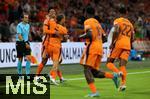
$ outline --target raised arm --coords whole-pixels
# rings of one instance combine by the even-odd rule
[[[119,25],[115,24],[117,25],[114,25],[111,29],[109,34],[112,34],[112,39],[110,47],[113,47],[117,40],[119,35]]]

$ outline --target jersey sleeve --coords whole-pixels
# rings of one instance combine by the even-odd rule
[[[49,26],[48,25],[44,25],[43,28],[43,33],[46,34],[55,34],[55,30],[53,29],[49,29]]]
[[[100,33],[105,34],[106,34],[101,25],[99,24],[101,23],[98,23],[98,27],[100,31]]]
[[[66,29],[67,28],[59,24],[58,23],[56,28],[59,32],[59,34],[63,34],[63,35],[67,34],[68,30]]]
[[[120,19],[116,19],[116,21],[115,19],[113,25],[116,26],[120,26],[120,21],[121,23]]]
[[[93,19],[94,23],[96,27],[96,30],[98,33],[98,36],[102,37],[102,35],[105,35],[105,32],[102,27],[100,23],[95,19]],[[97,35],[96,35],[94,35],[96,39]]]
[[[55,34],[55,30],[50,30],[49,31],[48,26],[43,26],[43,33],[48,34]]]
[[[119,23],[117,20],[114,20],[113,25],[115,25]]]
[[[49,23],[47,19],[44,21],[43,28],[43,33],[46,34],[55,34],[55,30],[53,29],[49,29],[50,25],[49,27]]]
[[[19,25],[17,25],[17,34],[22,34],[21,30],[21,26]]]
[[[91,29],[89,22],[86,20],[84,23],[84,29],[85,33],[88,29]]]

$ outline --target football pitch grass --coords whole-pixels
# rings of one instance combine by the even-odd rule
[[[127,87],[126,91],[122,92],[120,92],[116,89],[112,80],[108,79],[96,79],[95,82],[97,88],[99,93],[100,93],[100,97],[94,99],[150,99],[150,68],[148,69],[143,69],[129,70],[128,69],[129,73],[127,76]],[[67,75],[64,77],[68,78],[68,81],[65,83],[58,86],[51,85],[50,88],[50,99],[92,99],[90,98],[85,98],[84,96],[91,92],[90,91],[88,87],[85,78],[84,80],[84,75]]]
[[[125,92],[118,92],[118,91],[115,87],[113,81],[110,79],[100,79],[96,78],[95,81],[96,86],[99,93],[100,93],[100,97],[94,98],[97,99],[150,99],[150,61],[148,60],[140,62],[129,62],[127,66],[128,75],[127,76],[127,88]],[[78,64],[70,64],[68,65],[62,65],[61,68],[62,72],[63,70],[63,75],[65,79],[67,79],[68,80],[64,83],[58,85],[60,86],[50,85],[50,99],[92,99],[90,98],[85,98],[84,96],[90,93],[89,87],[88,86],[84,77],[83,70],[82,66],[81,66]],[[16,68],[3,68],[5,69],[0,69],[0,74],[16,74],[17,72]],[[43,73],[48,73],[50,69],[49,65],[48,67],[47,65],[42,72]],[[102,62],[101,68],[104,70],[109,71],[106,67],[104,62],[103,64]],[[37,67],[31,67],[31,73],[35,74],[36,70]],[[2,87],[1,85],[0,88]]]
[[[127,84],[127,88],[125,92],[120,92],[116,89],[112,80],[110,79],[100,79],[96,78],[95,81],[96,86],[99,93],[100,93],[100,97],[94,98],[97,99],[150,99],[150,62],[148,61],[144,61],[146,62],[129,62],[127,68],[128,66]],[[77,74],[67,74],[63,76],[67,79],[69,80],[64,83],[59,85],[60,86],[51,85],[50,88],[50,99],[92,99],[83,97],[90,93],[90,91],[83,74],[83,69],[79,69],[81,70],[81,73]],[[107,71],[109,71],[105,68],[104,64],[102,64],[102,68]],[[77,65],[72,68],[76,69]],[[72,71],[73,73],[73,70]]]

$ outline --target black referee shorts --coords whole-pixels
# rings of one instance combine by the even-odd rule
[[[18,58],[23,57],[27,55],[31,55],[31,49],[27,49],[26,47],[26,43],[30,44],[29,43],[27,40],[27,42],[23,41],[17,41],[16,44],[17,56]]]

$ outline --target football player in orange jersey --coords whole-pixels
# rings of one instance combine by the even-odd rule
[[[58,66],[60,61],[59,61],[61,58],[61,42],[62,38],[61,38],[62,36],[60,35],[66,35],[67,33],[67,29],[63,26],[59,24],[56,23],[56,17],[55,13],[54,13],[55,11],[54,9],[50,9],[52,10],[50,11],[55,14],[52,14],[53,15],[49,20],[47,26],[49,27],[44,26],[46,27],[43,27],[43,32],[48,35],[48,38],[46,42],[46,46],[45,46],[47,54],[48,54],[48,58],[51,58],[53,62],[53,67],[51,68],[49,76],[50,76],[50,80],[56,85],[58,85],[55,80],[55,79],[57,75]],[[58,73],[59,76],[60,72],[60,70]]]
[[[40,74],[43,68],[43,67],[47,62],[49,57],[47,52],[46,49],[48,45],[46,44],[48,44],[48,40],[50,35],[46,33],[45,34],[44,39],[42,43],[42,60],[40,64],[38,65],[37,72],[36,71],[37,76]],[[48,32],[49,26],[49,22],[50,18],[56,18],[56,13],[54,9],[50,9],[49,12],[49,13],[46,17],[46,19],[45,19],[43,28],[47,30]],[[59,23],[57,26],[56,30],[58,27],[59,29],[57,30],[60,30],[62,26],[60,25],[59,24],[62,24],[63,25],[65,21],[65,16],[63,15],[58,15],[57,18],[57,22]],[[63,79],[62,74],[60,70],[58,68],[57,73],[58,77],[59,75],[60,81],[60,82],[64,82],[64,77]],[[60,64],[62,60],[60,56],[60,58],[59,62]],[[37,78],[38,80],[38,77]]]
[[[48,34],[42,34],[44,35],[43,38],[42,45],[42,49],[41,53],[42,59],[41,63],[39,64],[36,72],[37,76],[40,74],[43,69],[44,65],[47,63],[48,59],[48,58],[47,54],[46,49],[48,38],[49,37]],[[46,15],[46,19],[45,19],[43,24],[43,28],[47,28],[48,29],[49,28],[48,23],[50,19],[51,18],[55,16],[56,12],[52,10],[51,11],[51,7],[48,11],[49,11],[48,15]]]
[[[109,78],[113,80],[117,88],[118,88],[119,85],[118,76],[116,73],[112,74],[108,72],[103,71],[99,69],[101,60],[103,54],[102,41],[102,35],[106,34],[105,33],[100,24],[93,16],[95,14],[95,10],[91,6],[87,7],[86,12],[88,19],[84,21],[84,27],[85,33],[81,35],[80,34],[80,38],[82,38],[86,40],[86,47],[81,58],[80,63],[84,68],[84,74],[87,82],[92,93],[86,96],[89,97],[97,97],[99,96],[99,92],[98,94],[96,87],[94,83],[94,77],[97,78]]]
[[[120,91],[124,91],[126,88],[126,75],[127,77],[126,65],[128,60],[129,54],[130,56],[131,43],[134,37],[133,34],[134,36],[134,29],[132,23],[126,18],[125,17],[127,12],[126,8],[122,8],[124,7],[120,8],[119,10],[121,17],[114,20],[114,23],[109,35],[112,35],[112,39],[110,47],[111,52],[106,64],[108,68],[114,72],[118,73],[121,76],[122,80],[121,84],[119,88]],[[114,63],[113,63],[115,59],[120,59],[120,60],[119,67],[120,65],[119,69],[115,67]],[[110,37],[109,39],[111,39]]]
[[[48,58],[45,48],[46,42],[45,42],[47,38],[47,34],[43,36],[42,47],[41,52],[42,60],[40,64],[38,66],[36,73],[37,76],[40,74],[43,69],[43,68],[46,64],[48,60]],[[49,19],[49,17],[50,16],[46,15],[46,19],[44,20],[44,24],[47,24]]]
[[[50,56],[50,58],[51,58],[53,62],[53,66],[51,70],[50,71],[50,78],[53,83],[57,85],[55,81],[56,77],[56,75],[58,75],[60,79],[60,82],[64,82],[65,81],[62,75],[62,73],[59,68],[60,63],[62,62],[61,49],[62,49],[61,42],[62,41],[64,36],[67,35],[67,30],[64,26],[65,22],[65,15],[61,14],[57,16],[57,24],[55,28],[58,32],[58,34],[56,34],[56,36],[50,38],[51,42],[50,41],[47,49],[47,51]]]

